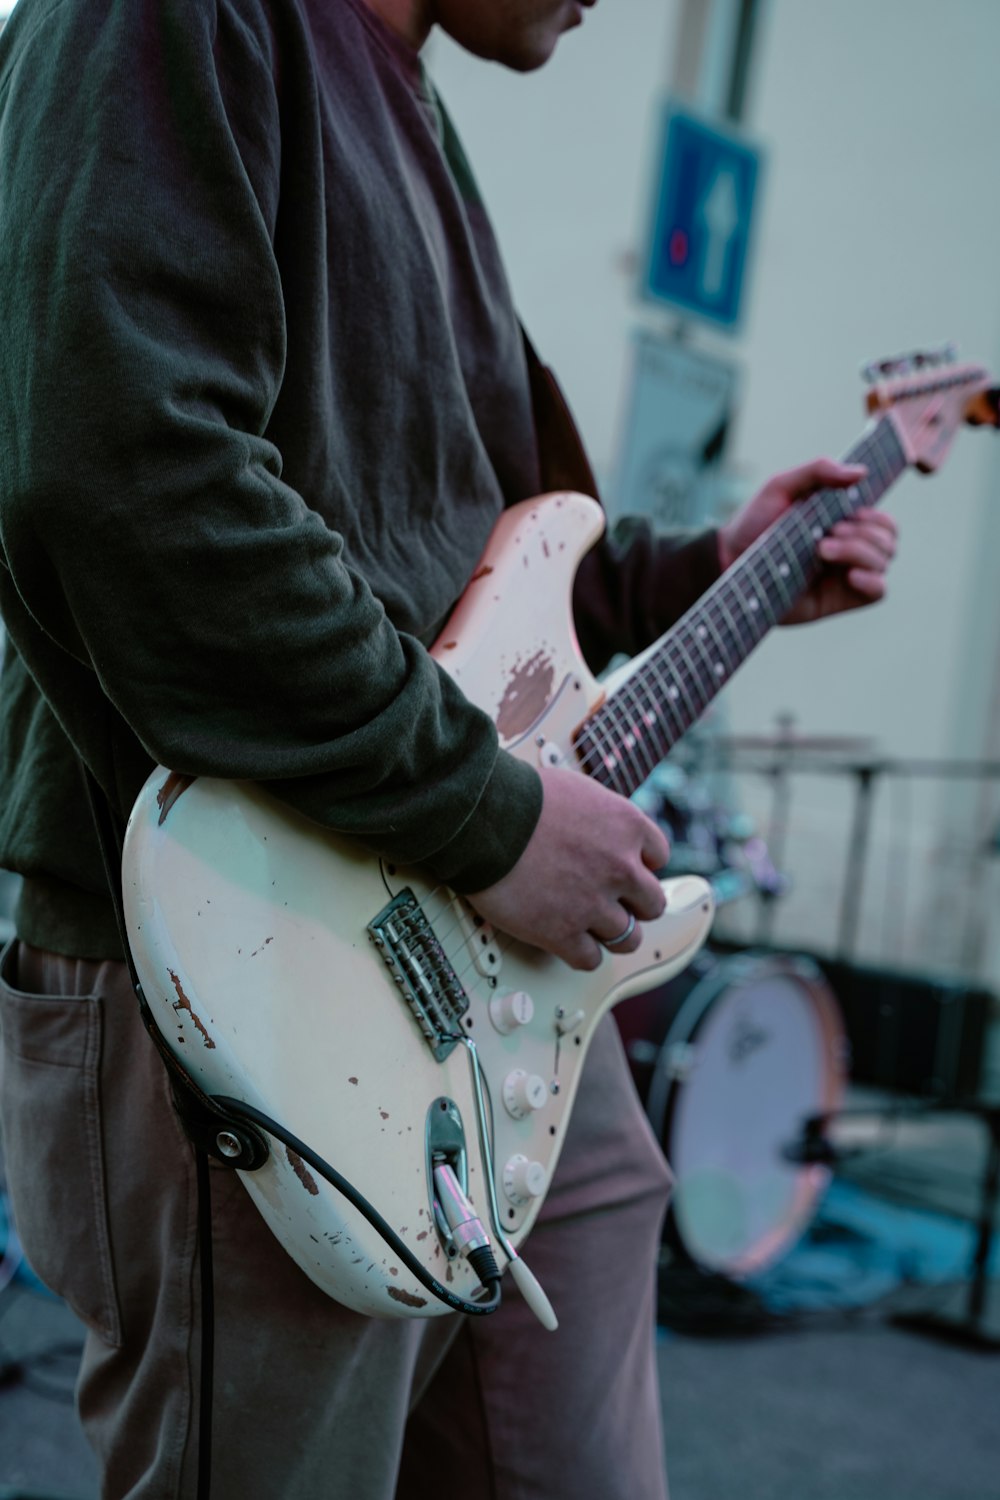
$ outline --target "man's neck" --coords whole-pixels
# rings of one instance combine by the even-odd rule
[[[430,0],[364,0],[365,4],[399,37],[413,47],[415,51],[419,51],[427,39],[432,25]]]

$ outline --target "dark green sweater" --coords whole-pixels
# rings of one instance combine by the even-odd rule
[[[470,891],[501,878],[521,854],[539,813],[538,776],[498,749],[495,732],[424,650],[463,587],[503,506],[567,479],[584,484],[571,433],[538,367],[529,369],[493,236],[456,142],[426,94],[418,62],[357,0],[21,0],[0,42],[0,603],[12,646],[0,682],[0,864],[26,875],[17,930],[29,942],[82,957],[118,950],[73,744],[123,813],[156,760],[180,772],[260,780],[307,815]],[[604,543],[582,568],[575,597],[582,644],[596,667],[614,651],[640,649],[713,578],[711,539],[680,552],[642,532],[625,550]]]

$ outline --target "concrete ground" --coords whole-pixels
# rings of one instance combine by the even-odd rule
[[[872,1319],[739,1340],[666,1337],[659,1345],[671,1500],[996,1500],[1000,1493],[1000,1356],[940,1345]]]

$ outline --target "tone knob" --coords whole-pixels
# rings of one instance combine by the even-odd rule
[[[536,1074],[528,1074],[522,1069],[516,1069],[506,1076],[503,1086],[503,1100],[506,1108],[513,1118],[520,1119],[532,1112],[544,1107],[548,1098],[548,1093],[544,1079]]]
[[[505,1035],[530,1022],[534,1013],[534,1005],[530,994],[524,991],[505,990],[494,994],[489,1001],[489,1012],[492,1023],[499,1032]]]
[[[511,1203],[517,1206],[541,1196],[545,1191],[547,1183],[547,1175],[544,1167],[540,1162],[530,1160],[523,1155],[519,1154],[509,1159],[505,1165],[503,1173],[504,1192]]]

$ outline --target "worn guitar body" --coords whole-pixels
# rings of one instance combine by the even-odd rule
[[[435,1210],[432,1162],[443,1159],[489,1231],[499,1260],[524,1277],[517,1251],[537,1215],[561,1149],[584,1058],[599,1019],[616,1000],[664,981],[685,966],[706,938],[713,910],[710,888],[694,876],[666,882],[666,913],[644,927],[637,952],[606,955],[589,975],[477,925],[468,906],[414,871],[393,868],[290,811],[253,785],[178,777],[161,768],[150,778],[135,805],[126,838],[122,881],[130,943],[149,1007],[169,1046],[204,1090],[260,1108],[357,1186],[437,1280],[468,1300],[480,1285]],[[601,688],[580,660],[570,615],[576,564],[604,526],[599,507],[582,495],[556,494],[507,510],[433,654],[471,699],[492,716],[506,750],[533,763],[586,773],[626,796],[635,791],[752,650],[817,575],[819,541],[838,521],[874,504],[909,465],[930,472],[941,464],[960,423],[999,425],[1000,398],[982,367],[957,365],[946,350],[873,365],[869,428],[847,458],[867,471],[855,486],[810,494],[778,519],[661,639]],[[275,1141],[266,1164],[243,1179],[271,1228],[314,1282],[351,1308],[378,1315],[426,1315],[446,1310],[352,1206],[297,1156]],[[476,1039],[486,1100],[483,1132],[495,1159],[490,1193],[476,1114],[470,1052],[457,1035]]]
[[[515,1249],[531,1229],[559,1156],[586,1051],[599,1019],[616,1000],[664,981],[686,965],[706,938],[714,909],[709,886],[696,877],[666,881],[667,909],[659,920],[645,925],[637,952],[606,956],[588,975],[477,924],[470,907],[414,870],[397,869],[292,812],[253,784],[177,778],[161,768],[148,780],[129,821],[124,858],[125,908],[133,956],[153,1018],[174,1052],[205,1092],[246,1100],[279,1121],[359,1187],[437,1279],[469,1298],[480,1285],[464,1259],[452,1256],[435,1220],[430,1155],[444,1149],[466,1175],[468,1196],[489,1225],[468,1049],[449,1046],[442,1005],[476,1043],[492,1121],[495,1191],[502,1227]],[[575,565],[604,524],[596,503],[578,495],[554,495],[507,512],[434,653],[470,697],[495,718],[505,748],[535,764],[576,766],[572,734],[604,697],[578,655],[569,614]],[[426,1315],[447,1311],[394,1257],[365,1219],[296,1155],[275,1142],[266,1165],[242,1179],[271,1228],[310,1277],[329,1294],[358,1311],[378,1315]]]

